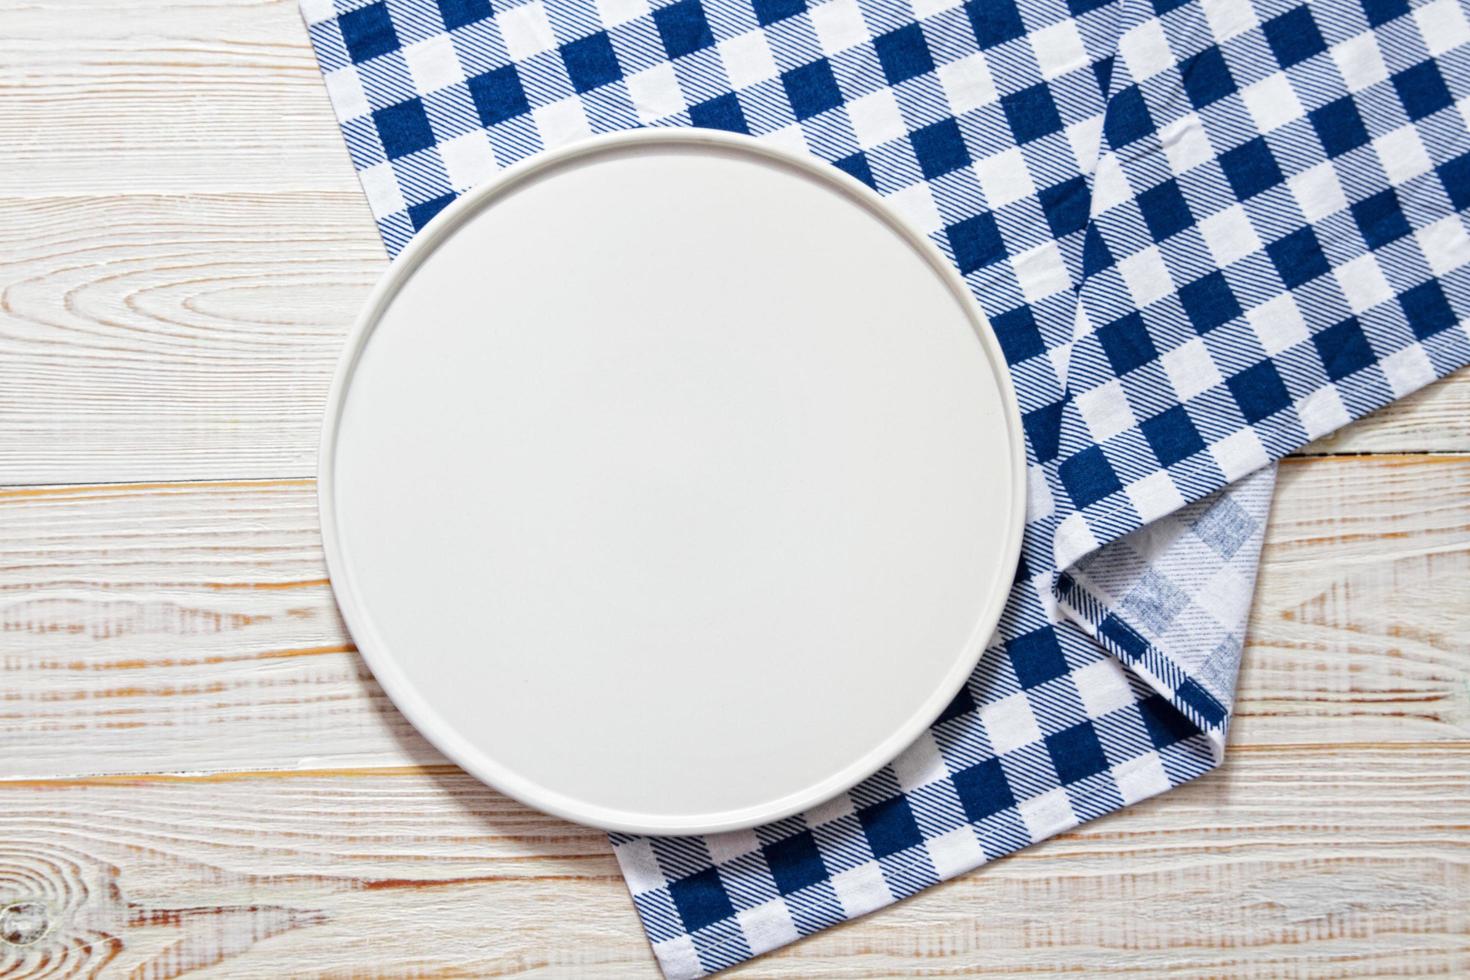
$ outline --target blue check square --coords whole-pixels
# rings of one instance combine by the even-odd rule
[[[1206,49],[1202,52],[1184,61],[1180,68],[1181,79],[1192,103],[1196,109],[1202,109],[1235,92],[1237,87],[1219,46]]]
[[[1104,132],[1108,145],[1114,149],[1119,149],[1152,135],[1155,131],[1153,120],[1142,93],[1137,85],[1129,85],[1109,102],[1104,119]]]
[[[1044,84],[1038,84],[1002,97],[1001,103],[1013,135],[1019,143],[1031,142],[1060,131],[1063,127],[1061,117],[1049,87]]]
[[[1059,468],[1059,476],[1068,494],[1077,508],[1085,508],[1123,489],[1115,470],[1100,446],[1094,445],[1073,455],[1064,461]]]
[[[690,107],[690,120],[692,125],[698,127],[744,133],[748,133],[749,129],[737,96],[733,93],[729,93]]]
[[[1026,32],[1018,4],[1013,0],[969,0],[964,4],[977,43],[981,49],[991,48],[1024,36]]]
[[[1019,682],[1024,689],[1034,688],[1066,675],[1068,671],[1068,666],[1055,630],[1050,627],[1044,627],[1015,637],[1006,645],[1010,661]]]
[[[1368,23],[1372,27],[1376,28],[1388,23],[1408,13],[1410,0],[1363,0],[1362,6]]]
[[[1104,326],[1097,330],[1098,339],[1113,369],[1121,376],[1157,359],[1159,355],[1141,315],[1135,311]]]
[[[716,868],[708,867],[695,874],[669,882],[668,890],[686,930],[693,932],[734,915],[734,909]]]
[[[393,159],[411,154],[435,145],[435,138],[421,98],[416,97],[411,99],[373,112],[374,123],[387,157]]]
[[[377,2],[343,14],[338,21],[343,42],[352,61],[357,64],[401,48],[386,2]]]
[[[714,45],[714,38],[700,0],[681,0],[676,3],[656,9],[653,16],[655,24],[669,58],[679,58]]]
[[[437,0],[437,4],[446,29],[453,30],[490,17],[492,12],[489,0]]]
[[[991,326],[1009,362],[1017,364],[1031,357],[1045,354],[1046,346],[1033,312],[1029,306],[1021,306],[991,317]],[[994,219],[988,215],[981,215],[969,221],[979,223],[987,228],[994,227]],[[963,270],[966,263],[956,254]],[[973,266],[979,268],[988,263],[983,262]],[[997,229],[997,240],[996,249],[1000,249]],[[1060,413],[1056,419],[1060,426]],[[991,232],[985,231],[983,235],[988,236]],[[988,261],[995,261],[995,256]]]
[[[759,25],[765,27],[780,21],[797,15],[806,10],[806,0],[753,0],[753,8]]]
[[[1352,96],[1345,96],[1309,113],[1309,118],[1328,157],[1338,157],[1368,143],[1370,138],[1365,125]]]
[[[1351,317],[1315,334],[1312,339],[1329,380],[1336,382],[1375,363],[1377,359],[1357,317]]]
[[[1023,427],[1029,444],[1038,463],[1048,463],[1056,459],[1060,451],[1061,427],[1067,402],[1062,399],[1025,413],[1023,417]]]
[[[415,230],[420,230],[441,211],[456,199],[456,194],[448,193],[409,207],[408,214]]]
[[[1393,76],[1392,81],[1405,112],[1410,120],[1418,121],[1452,105],[1455,100],[1436,63],[1431,60],[1422,62]]]
[[[1193,225],[1194,218],[1177,181],[1170,178],[1138,195],[1138,206],[1155,241],[1162,241]]]
[[[992,758],[954,773],[951,779],[967,818],[974,823],[1015,806],[1016,800],[1000,761],[996,758]]]
[[[1459,319],[1449,301],[1440,283],[1433,279],[1405,291],[1398,299],[1416,338],[1423,340],[1455,326]]]
[[[875,857],[881,858],[921,844],[923,840],[908,800],[901,795],[880,803],[857,810],[857,815]]]
[[[1285,69],[1327,50],[1327,45],[1312,15],[1310,7],[1303,5],[1265,22],[1261,27],[1278,64]]]
[[[1093,725],[1087,720],[1046,737],[1046,746],[1058,775],[1064,784],[1077,782],[1108,769],[1107,757]]]
[[[1227,385],[1246,421],[1255,424],[1291,405],[1291,397],[1274,363],[1270,361],[1260,361],[1251,367],[1227,379]]]
[[[1241,200],[1247,200],[1284,181],[1285,177],[1264,137],[1257,137],[1219,156],[1219,164],[1237,198]]]
[[[1391,187],[1350,205],[1350,210],[1364,240],[1369,247],[1375,249],[1381,248],[1398,239],[1410,235],[1412,231],[1398,196],[1394,189]]]
[[[763,852],[777,887],[781,894],[789,894],[825,879],[829,875],[817,845],[810,831],[803,831],[765,846]]]
[[[985,212],[948,227],[946,234],[957,265],[963,274],[968,274],[1000,261],[1005,255],[1005,247],[999,227],[993,213]],[[1016,337],[1015,324],[1008,323],[996,329],[999,334],[1002,330],[1007,335],[1001,341],[1009,355],[1013,350],[1020,358],[1028,349],[1033,353],[1040,353],[1042,349],[1040,337],[1028,308],[1021,308],[1027,321],[1024,339]]]
[[[1437,174],[1442,188],[1453,207],[1458,210],[1470,209],[1470,151],[1459,156],[1446,161],[1437,168]]]
[[[783,73],[781,79],[791,107],[798,120],[805,120],[837,107],[843,103],[842,93],[830,63],[826,57]]]
[[[604,30],[566,44],[561,49],[561,55],[574,89],[579,93],[585,93],[622,78],[622,72],[609,36]]]
[[[1305,226],[1267,246],[1267,253],[1285,286],[1293,289],[1329,271],[1330,266],[1315,232],[1311,226]]]
[[[846,157],[834,161],[834,166],[853,177],[876,189],[876,180],[869,161],[863,152],[859,151]]]
[[[1242,315],[1243,311],[1224,274],[1218,271],[1209,274],[1181,288],[1178,292],[1178,297],[1191,323],[1199,333],[1209,332]]]
[[[955,120],[946,119],[912,132],[910,139],[925,179],[933,179],[968,165],[971,161],[963,136]]]
[[[935,70],[935,63],[927,45],[921,25],[914,23],[874,38],[874,47],[889,85],[895,85]]]
[[[468,87],[482,125],[488,127],[529,112],[531,108],[515,65],[508,65],[468,79]]]
[[[1206,444],[1185,407],[1181,405],[1176,405],[1142,422],[1140,428],[1146,440],[1162,466],[1171,466],[1205,449]]]
[[[1154,693],[1138,703],[1137,708],[1152,745],[1157,749],[1164,749],[1190,738],[1196,729],[1186,717],[1164,697]]]
[[[1086,227],[1090,211],[1090,196],[1085,179],[1079,176],[1041,190],[1038,197],[1052,234],[1059,239]]]

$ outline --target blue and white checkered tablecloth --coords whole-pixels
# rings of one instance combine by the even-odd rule
[[[680,839],[614,835],[613,844],[654,950],[669,977],[697,977],[860,914],[1203,773],[1220,761],[1277,457],[1470,361],[1470,21],[1460,0],[528,0],[300,0],[327,88],[389,253],[396,254],[453,197],[519,159],[588,134],[655,124],[730,129],[818,156],[874,187],[953,259],[989,316],[1016,381],[1028,443],[1029,501],[1023,563],[996,637],[965,690],[916,744],[858,788],[804,814],[751,831]]]

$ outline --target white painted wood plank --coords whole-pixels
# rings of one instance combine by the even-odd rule
[[[313,473],[322,405],[346,329],[386,261],[359,192],[350,192],[0,199],[0,291],[0,482],[8,485],[136,480],[303,476]]]
[[[313,484],[305,481],[19,490],[0,493],[0,665],[6,670],[0,701],[0,777],[399,764],[440,759],[393,710],[354,652],[335,611],[321,558]],[[1235,739],[1243,743],[1458,740],[1470,737],[1470,591],[1470,456],[1312,459],[1287,463],[1272,525],[1240,691]]]
[[[54,932],[32,946],[0,950],[0,972],[50,965],[57,975],[77,975],[106,961],[109,974],[143,976],[421,975],[658,976],[603,836],[514,805],[455,770],[414,771],[0,784],[0,899],[43,903]],[[873,977],[974,973],[1006,977],[1041,974],[1330,977],[1470,971],[1470,826],[1470,742],[1431,745],[1282,746],[1241,751],[1222,770],[1199,781],[749,964],[733,975],[769,977]]]
[[[1282,465],[1249,627],[1231,739],[1246,743],[1289,741],[1344,743],[1362,739],[1458,739],[1470,737],[1470,541],[1470,456],[1406,456],[1291,458]]]
[[[322,559],[313,484],[286,482],[80,488],[0,493],[0,712],[1,774],[6,776],[139,771],[182,771],[442,761],[393,709],[358,657],[336,611]]]
[[[347,191],[357,186],[295,0],[28,0],[0,5],[0,84],[6,110],[0,114],[0,144],[5,147],[6,165],[0,169],[0,196],[91,194],[171,194],[290,190]]]

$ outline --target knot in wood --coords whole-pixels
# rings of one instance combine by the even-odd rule
[[[25,900],[12,903],[0,910],[0,942],[14,946],[28,946],[40,941],[50,930],[52,922],[49,906],[41,901]]]

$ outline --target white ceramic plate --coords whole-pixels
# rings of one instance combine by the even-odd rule
[[[455,201],[418,236],[376,287],[348,342],[327,407],[320,461],[320,502],[327,558],[338,601],[359,648],[391,699],[440,750],[479,778],[535,807],[602,828],[653,833],[711,832],[758,824],[813,806],[868,776],[907,746],[956,694],[995,628],[1016,564],[1023,522],[1023,448],[1014,396],[994,337],[951,264],[866,187],[823,164],[724,133],[663,129],[623,133],[543,154]]]

